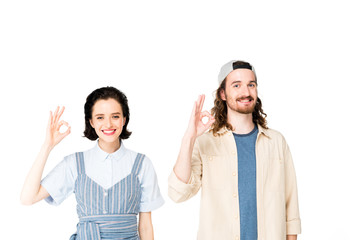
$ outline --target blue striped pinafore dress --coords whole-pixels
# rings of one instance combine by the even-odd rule
[[[75,182],[75,189],[74,191],[77,203],[77,211],[79,218],[79,222],[77,226],[77,232],[70,237],[70,240],[81,240],[90,239],[94,240],[117,239],[139,240],[137,226],[137,215],[139,211],[139,207],[141,196],[141,190],[138,178],[138,174],[145,156],[142,154],[137,154],[136,159],[133,165],[131,173],[120,181],[108,189],[104,189],[85,174],[84,158],[82,152],[77,152],[76,156],[78,176]]]

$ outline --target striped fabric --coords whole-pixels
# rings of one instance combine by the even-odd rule
[[[139,211],[139,207],[141,196],[141,187],[137,176],[142,165],[145,155],[139,153],[135,160],[131,173],[120,181],[108,189],[104,189],[85,174],[84,158],[82,152],[76,153],[78,176],[75,182],[75,195],[77,202],[77,211],[79,218],[79,223],[77,226],[77,233],[71,236],[70,240],[75,240],[92,239],[96,240],[105,239],[129,239],[134,240],[139,239],[137,231],[137,215]]]

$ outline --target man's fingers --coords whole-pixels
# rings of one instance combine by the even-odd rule
[[[202,112],[201,112],[200,116],[200,120],[206,127],[209,123],[210,122],[211,122],[210,125],[214,122],[215,119],[214,118],[208,111],[204,111]],[[204,124],[203,119],[204,118],[208,118],[208,119]]]
[[[208,117],[209,119],[214,117],[207,111],[204,111],[200,113],[200,118],[202,119],[204,117]]]
[[[53,115],[55,118],[55,119],[53,117],[53,120],[57,120],[56,119],[56,115],[57,116],[59,110],[59,106],[58,105],[53,114]]]
[[[199,111],[202,111],[203,106],[205,98],[205,95],[200,95],[200,106]]]

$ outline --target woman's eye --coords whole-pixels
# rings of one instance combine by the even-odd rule
[[[118,116],[114,116],[112,117],[118,119],[120,117]]]
[[[99,120],[103,119],[103,117],[97,117],[97,120]]]

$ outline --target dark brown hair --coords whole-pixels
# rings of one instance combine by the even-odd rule
[[[227,106],[226,101],[222,100],[221,97],[221,92],[226,90],[225,89],[226,83],[226,77],[222,82],[217,90],[216,89],[216,94],[214,102],[214,106],[211,110],[211,114],[214,116],[215,120],[211,127],[212,133],[213,131],[214,136],[218,135],[218,133],[217,133],[221,128],[225,127],[230,130],[234,130],[232,126],[227,120]],[[262,107],[262,103],[260,98],[258,96],[255,108],[252,114],[253,121],[255,124],[259,124],[262,127],[266,129],[268,128],[266,119],[267,115],[263,110]],[[234,65],[238,65],[247,64],[249,64],[245,62],[239,61],[234,63]],[[255,79],[257,79],[256,76],[255,74]]]
[[[92,117],[93,107],[98,100],[106,100],[111,98],[115,100],[120,104],[122,109],[123,115],[126,119],[126,120],[121,133],[118,139],[125,139],[130,138],[131,132],[126,129],[130,119],[130,115],[127,98],[125,94],[119,90],[113,87],[104,87],[95,90],[87,97],[86,102],[84,106],[85,120],[85,125],[84,136],[91,140],[95,140],[99,138],[96,132],[89,122]]]

